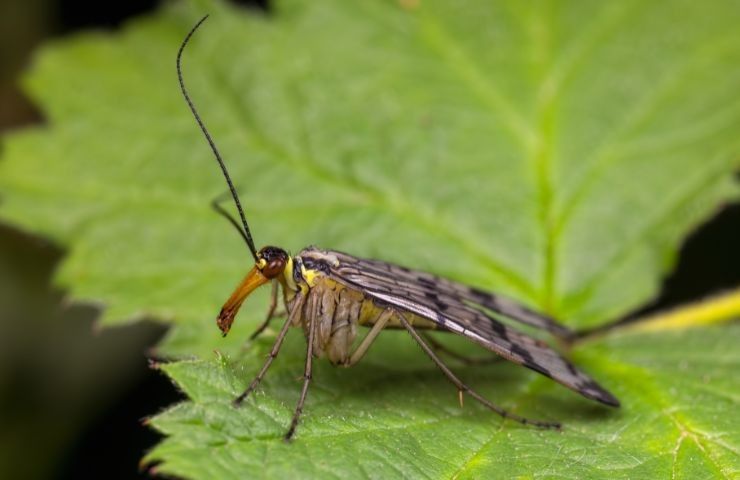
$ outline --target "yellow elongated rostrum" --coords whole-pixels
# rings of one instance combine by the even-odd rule
[[[236,315],[243,302],[252,291],[270,281],[257,266],[251,269],[226,302],[222,308],[217,318],[217,324],[223,335],[226,336],[230,329]]]

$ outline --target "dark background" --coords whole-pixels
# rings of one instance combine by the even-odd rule
[[[165,377],[148,367],[147,352],[165,334],[166,326],[148,322],[102,331],[95,330],[96,307],[69,302],[63,293],[51,285],[52,274],[65,254],[59,247],[0,223],[0,478],[14,479],[27,478],[148,478],[149,474],[138,466],[142,456],[160,437],[141,423],[142,419],[183,398]],[[89,3],[67,0],[4,0],[0,5],[0,133],[42,122],[44,117],[13,83],[30,62],[34,49],[46,40],[89,28],[117,29],[126,19],[155,10],[160,2],[147,0]],[[715,217],[688,238],[675,271],[666,281],[659,300],[631,316],[683,303],[740,284],[740,205],[723,207]],[[241,1],[245,7],[268,10],[266,1]]]

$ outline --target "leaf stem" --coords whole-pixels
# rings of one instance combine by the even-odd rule
[[[740,286],[730,291],[712,296],[702,300],[654,314],[627,321],[621,320],[603,325],[590,330],[579,332],[576,342],[589,341],[616,332],[650,332],[683,329],[709,325],[740,319]]]
[[[688,328],[719,323],[740,318],[740,287],[727,292],[713,296],[703,300],[652,315],[640,318],[626,327],[632,330],[643,331],[657,331]]]

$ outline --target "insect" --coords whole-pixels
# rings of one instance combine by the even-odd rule
[[[179,48],[176,65],[181,91],[198,125],[205,137],[222,171],[240,218],[240,223],[214,201],[214,207],[238,229],[253,256],[255,264],[225,303],[217,318],[217,324],[224,336],[228,333],[241,304],[258,287],[272,282],[272,299],[267,317],[251,338],[258,336],[272,321],[281,289],[287,315],[266,361],[246,389],[233,402],[240,405],[260,383],[278,353],[291,326],[302,328],[307,341],[302,390],[285,439],[290,440],[296,431],[311,381],[314,358],[325,357],[334,365],[348,367],[360,361],[380,332],[387,328],[405,329],[457,389],[461,403],[465,393],[503,417],[542,428],[560,428],[560,423],[528,419],[505,410],[489,401],[459,379],[434,351],[440,347],[426,338],[420,330],[436,330],[461,335],[506,359],[542,374],[586,397],[610,406],[620,406],[616,398],[545,343],[535,339],[499,321],[493,314],[503,315],[514,321],[543,330],[560,338],[570,338],[574,333],[554,320],[507,298],[433,275],[377,260],[364,259],[336,251],[309,247],[292,256],[282,248],[271,246],[256,250],[239,198],[220,153],[196,109],[184,84],[181,65],[183,51],[195,32],[206,19],[207,14],[189,32]],[[358,326],[369,327],[369,331],[355,347]]]

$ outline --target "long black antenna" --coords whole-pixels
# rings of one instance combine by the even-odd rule
[[[200,26],[209,16],[205,14],[193,27],[184,39],[179,49],[176,62],[178,78],[182,93],[199,127],[203,133],[210,147],[213,152],[228,185],[229,190],[233,198],[244,228],[243,235],[255,260],[258,261],[257,254],[248,224],[237,193],[224,162],[211,136],[200,117],[188,93],[184,83],[181,66],[181,60],[182,54],[191,37]]]

